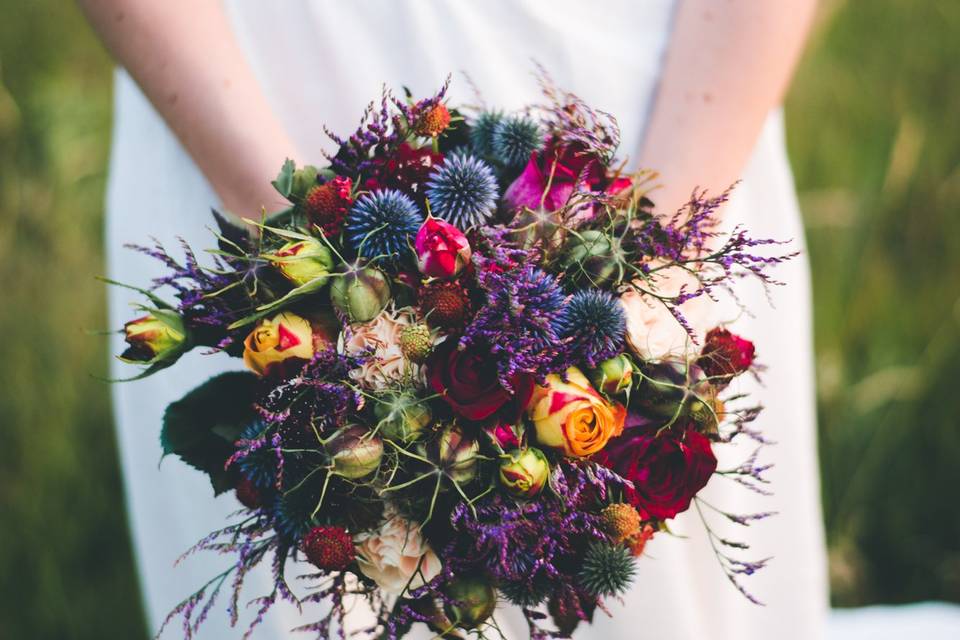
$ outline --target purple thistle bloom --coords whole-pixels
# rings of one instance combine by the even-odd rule
[[[465,330],[460,344],[464,346],[477,343],[489,345],[492,355],[496,360],[501,385],[510,390],[510,380],[519,374],[531,374],[541,382],[547,374],[565,370],[570,364],[565,346],[559,338],[555,326],[563,308],[565,298],[555,278],[534,266],[526,265],[507,271],[489,269],[480,271],[477,276],[479,284],[486,294],[486,302]]]

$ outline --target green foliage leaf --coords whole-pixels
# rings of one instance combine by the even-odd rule
[[[232,474],[224,468],[225,461],[234,453],[234,442],[244,428],[256,418],[252,405],[255,395],[257,377],[250,372],[227,372],[214,377],[168,406],[164,416],[161,440],[164,455],[175,454],[192,467],[207,473],[217,495],[233,487]]]
[[[278,192],[285,198],[289,197],[293,189],[294,173],[296,169],[294,161],[290,159],[286,159],[276,179],[271,183]]]

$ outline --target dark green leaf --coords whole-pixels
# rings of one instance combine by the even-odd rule
[[[272,183],[274,187],[284,198],[288,198],[292,192],[294,173],[296,168],[293,160],[287,159],[284,163],[277,177]]]
[[[252,407],[256,388],[256,376],[247,372],[228,372],[212,378],[177,401],[169,405],[164,416],[161,440],[164,455],[175,454],[188,464],[207,473],[217,494],[233,487],[232,474],[224,469],[224,464],[234,451],[234,443],[241,431],[255,419],[255,413]]]

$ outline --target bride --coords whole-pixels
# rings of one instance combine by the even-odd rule
[[[322,127],[348,132],[383,81],[425,96],[454,71],[453,102],[476,102],[471,86],[455,73],[464,70],[488,103],[514,107],[537,100],[532,59],[544,64],[559,85],[619,118],[630,166],[659,170],[664,185],[654,195],[661,212],[676,211],[696,185],[717,192],[742,179],[724,213],[724,225],[746,224],[756,236],[790,238],[802,250],[802,228],[785,151],[780,102],[812,17],[814,0],[609,0],[605,2],[498,0],[473,3],[462,0],[288,0],[280,3],[257,0],[81,0],[90,19],[123,68],[116,77],[115,129],[108,196],[107,242],[110,276],[133,283],[157,276],[159,265],[120,246],[152,236],[173,248],[179,235],[196,248],[209,245],[210,204],[247,216],[284,206],[268,184],[285,158],[319,165],[330,146]],[[718,476],[707,489],[708,501],[738,513],[779,511],[750,530],[753,557],[774,557],[768,568],[748,580],[748,587],[766,606],[752,605],[725,580],[696,513],[684,513],[672,527],[689,541],[660,535],[650,544],[635,589],[575,636],[614,639],[635,637],[808,640],[821,638],[827,602],[813,407],[809,283],[803,258],[782,266],[776,275],[790,286],[775,290],[771,307],[758,289],[739,292],[756,317],[738,317],[729,310],[712,310],[758,343],[761,361],[770,367],[762,388],[751,389],[767,406],[760,426],[777,445],[763,450],[776,496],[757,496]],[[225,567],[227,558],[196,556],[174,569],[175,558],[239,507],[231,495],[214,499],[205,477],[173,459],[162,462],[157,435],[164,406],[211,375],[236,364],[223,357],[191,353],[182,365],[141,381],[115,386],[115,409],[130,521],[149,623],[154,630],[178,601]],[[282,638],[298,623],[295,610],[274,613],[253,637]],[[112,325],[121,326],[130,316],[130,292],[115,287],[110,298]],[[202,638],[240,637],[214,614],[198,635]],[[272,580],[265,572],[248,580],[250,598],[268,590]],[[510,639],[527,635],[505,609],[500,624]],[[720,534],[736,524],[713,521]]]

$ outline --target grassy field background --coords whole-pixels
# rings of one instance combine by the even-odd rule
[[[956,123],[960,102],[956,65],[960,57],[960,3],[947,0],[828,1],[787,103],[790,149],[806,219],[814,271],[824,503],[829,535],[834,603],[839,606],[932,599],[960,601],[960,512],[954,492],[960,485],[960,215],[960,137]],[[145,639],[125,524],[106,386],[84,374],[105,369],[104,343],[82,331],[105,326],[104,291],[91,277],[103,272],[102,204],[109,139],[111,65],[72,4],[51,0],[0,0],[0,203],[0,617],[0,640]]]

